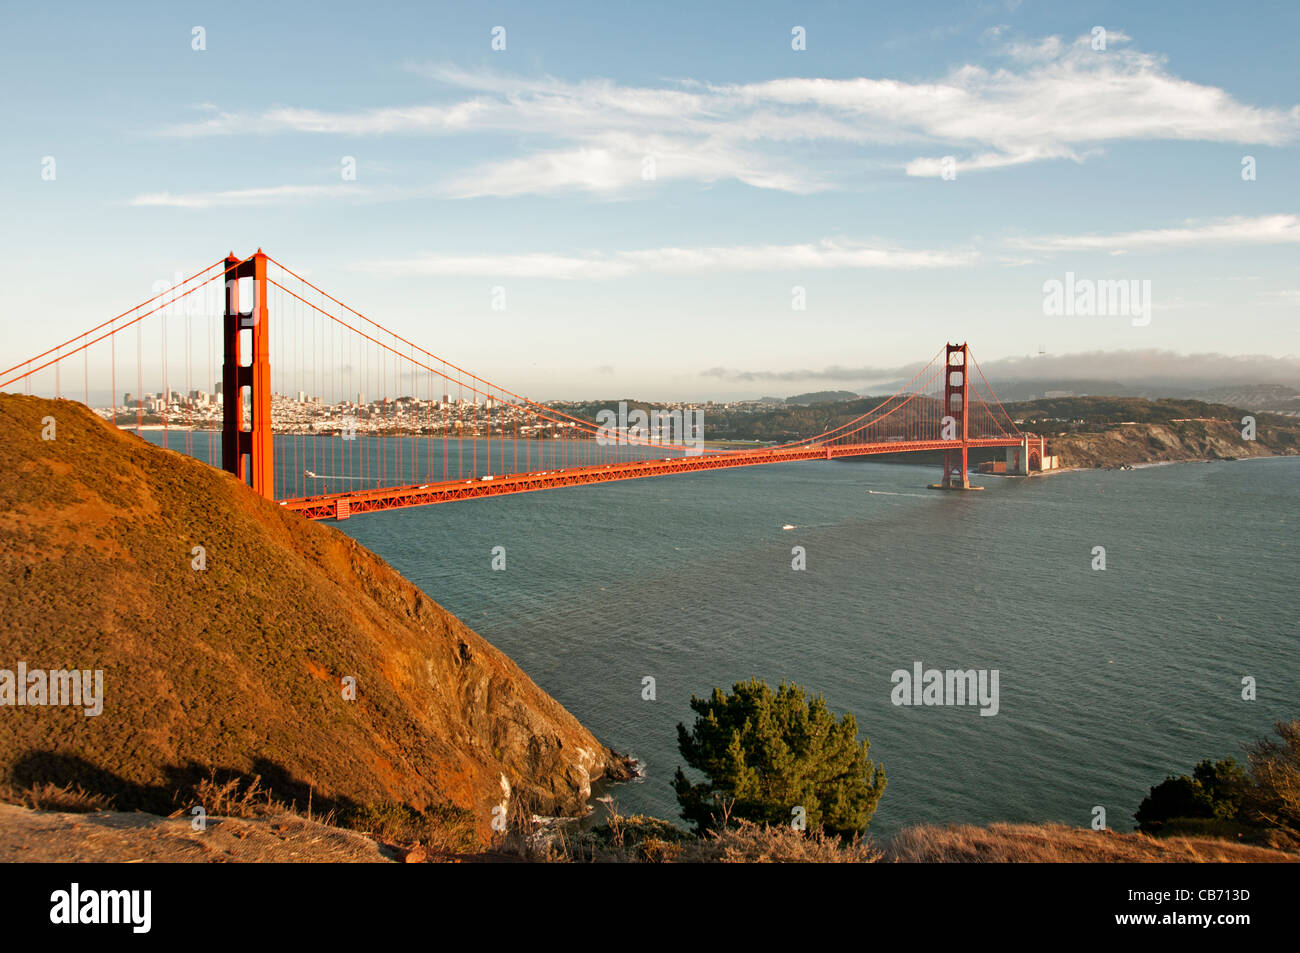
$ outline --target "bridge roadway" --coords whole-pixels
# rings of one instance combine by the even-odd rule
[[[919,451],[941,451],[961,448],[961,441],[927,440],[901,440],[876,443],[839,445],[810,443],[789,448],[707,452],[698,456],[686,456],[523,473],[380,488],[282,500],[280,504],[311,519],[345,519],[354,514],[556,488],[701,471],[788,462]],[[1021,438],[972,438],[964,442],[967,448],[1021,446]]]

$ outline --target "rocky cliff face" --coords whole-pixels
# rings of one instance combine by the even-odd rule
[[[1294,434],[1261,426],[1254,441],[1243,440],[1241,429],[1226,421],[1207,420],[1178,422],[1166,424],[1138,424],[1116,427],[1100,433],[1086,433],[1048,438],[1048,453],[1060,455],[1062,467],[1109,467],[1153,462],[1228,459],[1295,453]]]
[[[630,777],[629,766],[527,677],[514,663],[371,553],[328,525],[310,523],[257,496],[227,474],[124,433],[73,403],[0,394],[0,669],[103,671],[103,714],[89,716],[74,706],[0,707],[0,781],[17,786],[70,782],[114,796],[118,809],[172,810],[178,792],[212,769],[259,776],[283,800],[342,809],[395,802],[419,810],[451,808],[469,812],[485,836],[495,807],[519,805],[543,814],[581,813],[595,779]],[[42,419],[56,419],[56,439],[42,440]]]

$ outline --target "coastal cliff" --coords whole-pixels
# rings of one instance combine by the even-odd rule
[[[186,803],[180,795],[204,777],[255,777],[279,800],[342,814],[383,805],[411,811],[456,813],[483,838],[489,837],[494,809],[570,815],[584,812],[594,780],[628,778],[632,770],[504,655],[367,550],[329,526],[311,523],[257,496],[228,474],[115,429],[78,403],[0,394],[0,670],[78,670],[103,673],[102,713],[56,704],[0,708],[0,783],[16,789],[69,784],[112,798],[114,808],[166,813]]]
[[[1114,425],[1100,432],[1066,434],[1048,437],[1048,452],[1059,456],[1061,467],[1113,467],[1163,462],[1236,459],[1296,453],[1294,429],[1260,426],[1256,440],[1243,440],[1241,427],[1224,420],[1208,419]]]

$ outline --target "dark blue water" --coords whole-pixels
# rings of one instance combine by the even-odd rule
[[[1027,480],[979,478],[983,493],[929,492],[937,468],[868,463],[807,462],[632,481],[365,515],[337,524],[504,651],[607,744],[645,761],[646,779],[613,789],[622,810],[679,819],[669,781],[679,762],[675,725],[693,720],[688,698],[751,677],[794,681],[824,694],[833,711],[853,713],[890,781],[871,829],[886,834],[912,822],[1060,821],[1082,826],[1104,805],[1111,827],[1125,830],[1148,787],[1206,757],[1242,756],[1242,743],[1269,733],[1272,721],[1300,716],[1300,653],[1294,604],[1300,565],[1300,458],[1072,472]],[[1000,711],[986,718],[974,707],[898,707],[891,704],[891,673],[920,661],[925,667],[999,670]],[[1241,700],[1241,678],[1257,678],[1258,701]],[[794,545],[806,547],[807,571],[790,569]],[[506,547],[506,571],[490,569],[494,546]],[[657,701],[642,700],[642,678],[656,678]],[[1106,547],[1106,571],[1092,570],[1094,546]]]

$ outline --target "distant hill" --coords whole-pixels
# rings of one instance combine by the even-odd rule
[[[1244,412],[1241,408],[1195,400],[1169,398],[1153,400],[1137,397],[1113,396],[1060,396],[1022,402],[1004,402],[1005,409],[1015,419],[1028,421],[1081,419],[1090,424],[1103,425],[1124,422],[1167,422],[1180,419],[1211,418],[1233,422],[1238,422]]]
[[[1192,382],[1158,381],[1126,384],[1112,380],[1042,379],[1028,381],[1006,380],[991,380],[992,389],[1003,403],[1018,402],[1059,397],[1131,397],[1152,399],[1190,399],[1230,405],[1261,412],[1292,412],[1300,410],[1300,392],[1288,385],[1243,383],[1232,385],[1219,385],[1208,388]]]
[[[1199,399],[1210,402],[1224,403],[1258,412],[1267,412],[1293,415],[1300,412],[1300,393],[1294,388],[1285,385],[1271,384],[1243,384],[1235,386],[1222,386],[1194,395]]]
[[[831,403],[858,399],[859,395],[850,391],[836,390],[838,391],[825,391],[808,393],[787,397],[785,401],[787,405],[804,406],[818,404]]]
[[[1041,399],[1050,396],[1153,396],[1144,391],[1112,380],[1086,379],[1059,379],[1055,380],[992,380],[990,384],[994,392],[1003,403]]]
[[[68,707],[0,708],[0,783],[16,788],[71,784],[113,797],[116,809],[170,813],[181,793],[212,771],[255,776],[281,800],[342,813],[390,805],[417,811],[462,812],[486,836],[493,807],[504,802],[546,815],[582,812],[594,778],[629,776],[628,767],[502,654],[370,552],[330,526],[309,522],[259,497],[225,473],[117,430],[76,403],[0,394],[0,669],[101,669],[104,674],[103,714],[92,718]],[[57,440],[40,439],[45,416],[57,422]],[[194,546],[206,549],[206,569],[192,569]],[[343,699],[343,677],[356,679],[356,700]]]

